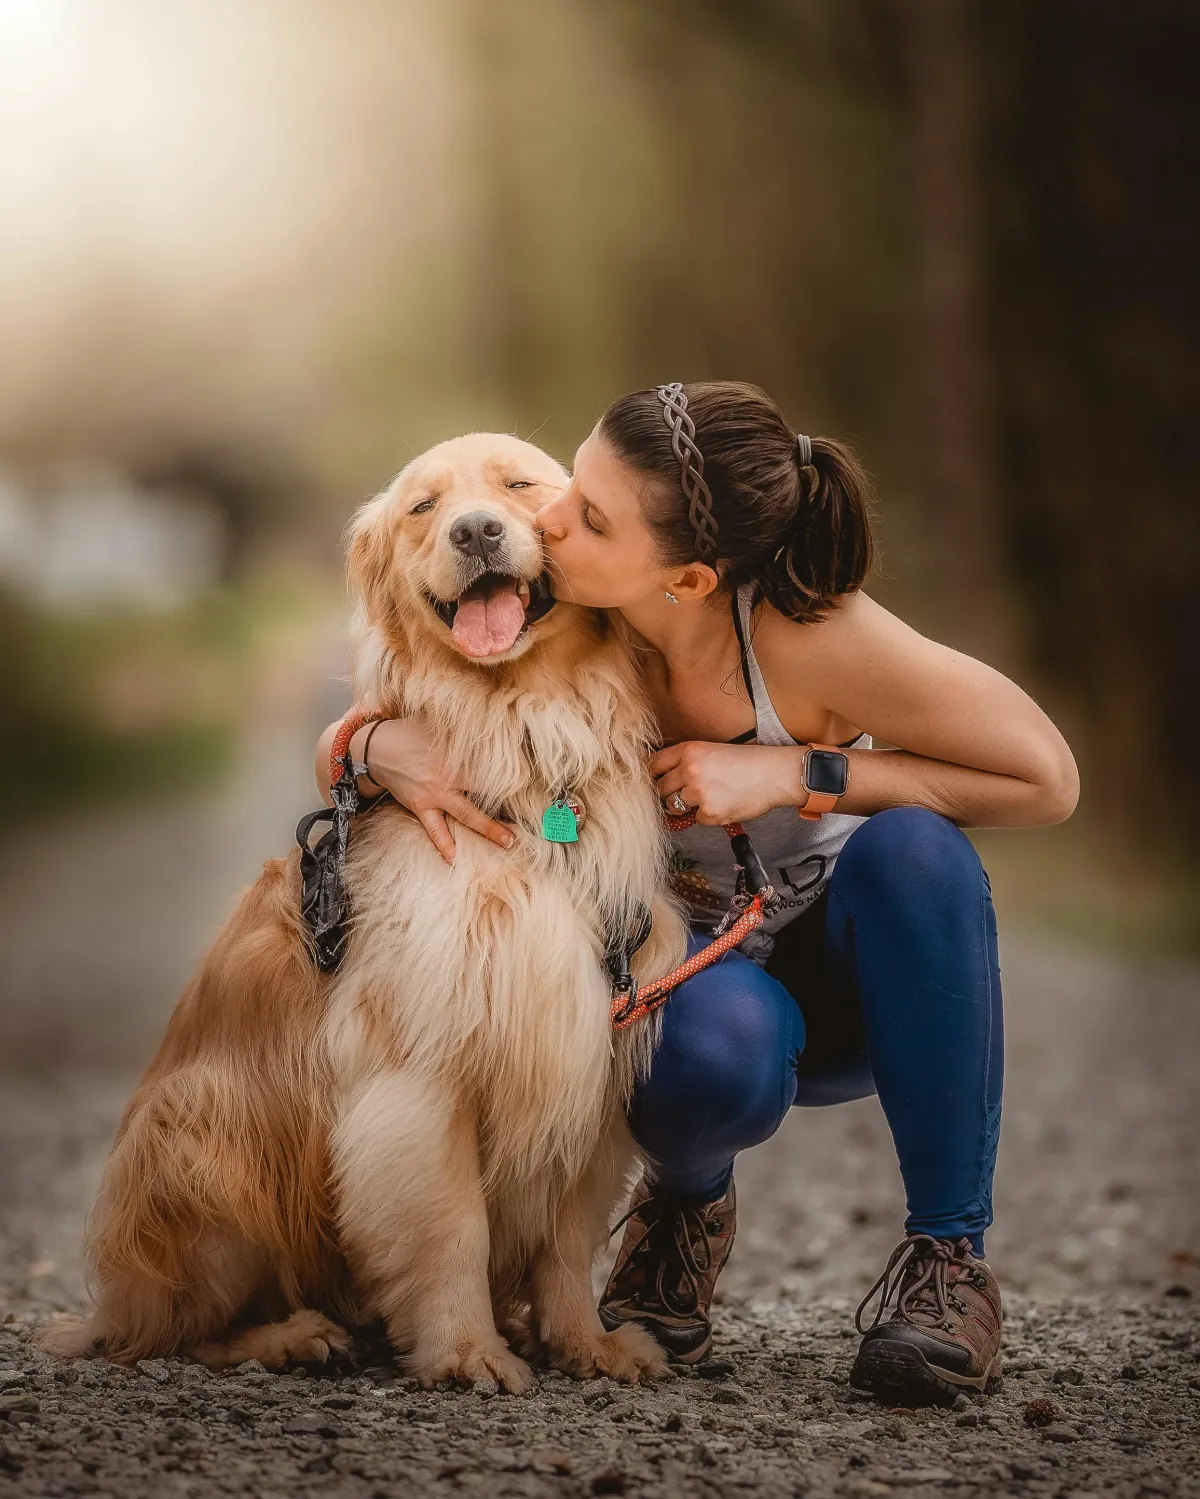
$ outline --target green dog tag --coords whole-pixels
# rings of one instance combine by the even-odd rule
[[[565,799],[560,798],[547,807],[542,816],[542,836],[545,840],[557,843],[569,843],[578,841],[578,820],[575,812]]]

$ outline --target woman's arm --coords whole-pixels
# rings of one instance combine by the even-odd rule
[[[1069,747],[1050,719],[1025,692],[990,666],[923,637],[861,593],[819,624],[796,625],[776,615],[765,618],[755,637],[755,650],[783,722],[811,720],[814,701],[829,714],[902,748],[892,752],[848,751],[851,778],[837,809],[863,815],[899,805],[923,805],[964,826],[1033,826],[1059,822],[1071,815],[1079,795],[1078,773]],[[677,790],[706,823],[759,815],[771,806],[803,804],[802,750],[689,743],[662,751],[650,762],[663,796]]]
[[[381,721],[370,738],[369,763],[362,760],[371,724],[359,730],[351,738],[350,751],[356,763],[368,763],[371,778],[360,777],[357,787],[365,799],[377,795],[382,787],[415,815],[446,862],[453,863],[455,846],[450,818],[507,849],[513,842],[512,830],[479,810],[452,779],[430,736],[417,719]],[[316,783],[326,804],[332,804],[329,789],[330,755],[339,723],[333,723],[325,730],[317,744],[315,764]]]

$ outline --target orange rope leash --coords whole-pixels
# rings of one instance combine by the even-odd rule
[[[671,992],[678,986],[721,959],[724,955],[737,946],[753,931],[762,926],[764,919],[761,897],[756,895],[747,909],[721,936],[660,978],[638,989],[636,1000],[626,1013],[627,998],[615,995],[610,1014],[613,1030],[623,1029],[645,1018],[664,1003]]]
[[[623,1029],[645,1018],[663,1004],[674,989],[715,963],[736,947],[752,932],[762,926],[765,919],[762,894],[756,894],[746,909],[729,928],[709,944],[661,977],[637,989],[635,1001],[631,1006],[627,995],[615,994],[609,1011],[613,1030]],[[682,831],[694,825],[697,813],[691,810],[681,816],[663,812],[663,822],[668,831]],[[730,839],[745,833],[739,821],[724,825]]]
[[[332,788],[340,778],[344,770],[344,761],[349,749],[350,741],[355,733],[367,724],[384,720],[384,715],[377,710],[354,709],[344,717],[335,735],[330,754],[330,787]]]

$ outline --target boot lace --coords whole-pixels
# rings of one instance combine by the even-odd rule
[[[618,1278],[618,1294],[646,1300],[639,1283],[644,1273],[654,1266],[653,1291],[659,1305],[671,1315],[683,1318],[694,1316],[701,1310],[703,1284],[714,1263],[710,1235],[717,1225],[709,1226],[707,1205],[691,1206],[652,1196],[632,1207],[613,1227],[610,1238],[636,1216],[646,1228],[644,1234],[633,1248]]]
[[[970,1248],[968,1240],[948,1241],[925,1234],[914,1234],[901,1241],[893,1251],[882,1273],[861,1301],[855,1313],[855,1325],[861,1335],[878,1326],[895,1295],[897,1313],[912,1320],[920,1317],[948,1331],[953,1327],[948,1316],[950,1307],[961,1308],[949,1287],[948,1276],[952,1267],[967,1277],[973,1276],[968,1261]],[[864,1316],[877,1293],[881,1293],[873,1320],[864,1326]]]

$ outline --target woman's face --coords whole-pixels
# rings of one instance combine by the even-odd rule
[[[534,523],[543,530],[554,590],[558,598],[585,606],[623,609],[654,596],[661,598],[681,569],[662,567],[657,558],[652,537],[642,518],[637,476],[613,452],[594,430],[576,453],[573,476],[564,491],[537,512]]]

